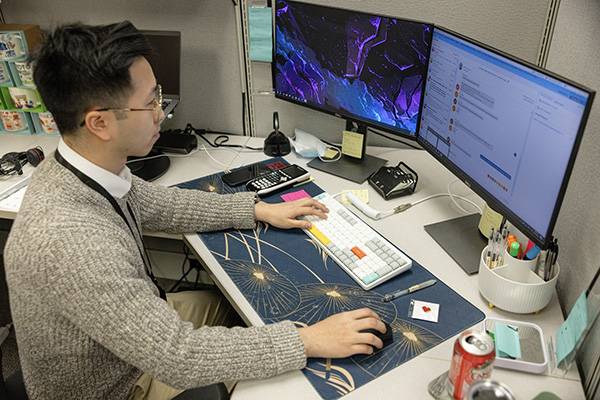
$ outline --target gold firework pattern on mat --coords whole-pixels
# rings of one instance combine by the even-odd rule
[[[220,174],[212,174],[201,179],[188,182],[182,184],[177,186],[187,189],[194,189],[203,191],[216,193],[223,194],[230,194],[238,192],[244,191],[244,186],[242,185],[235,187],[231,187],[223,182]]]
[[[367,307],[373,310],[385,321],[393,321],[396,317],[397,311],[394,303],[382,301],[383,296],[375,292],[364,291],[357,286],[330,283],[313,283],[296,286],[301,296],[301,303],[298,309],[294,313],[294,320],[303,322],[310,325],[326,318],[331,315],[341,312]]]
[[[331,360],[328,359],[326,363],[316,363],[316,368],[306,367],[306,371],[310,372],[316,376],[324,380],[326,384],[333,387],[339,395],[345,395],[355,389],[355,383],[353,378],[349,371],[345,369],[331,364]]]
[[[366,372],[375,377],[409,360],[430,348],[442,342],[444,339],[435,333],[420,326],[405,320],[397,319],[390,324],[394,335],[394,341],[382,350],[376,351],[370,355],[352,357],[353,361]]]
[[[323,265],[326,270],[328,270],[327,261],[329,257],[327,253],[311,238],[306,238],[305,240],[312,244],[315,248],[319,254],[323,262]]]
[[[264,318],[282,318],[294,312],[300,302],[300,294],[294,285],[286,278],[281,274],[265,266],[247,261],[241,260],[224,260],[220,262],[234,283],[244,295],[253,308]]]
[[[270,248],[278,251],[279,256],[286,256],[312,274],[319,282],[324,282],[317,273],[299,259],[283,249],[274,245],[260,237],[261,233],[265,233],[269,228],[269,224],[258,224],[257,227],[249,232],[237,230],[224,233],[223,236],[225,243],[225,248],[223,253],[219,253],[211,250],[211,253],[216,257],[220,257],[227,260],[230,259],[230,253],[234,252],[233,248],[237,245],[244,247],[251,262],[259,264],[266,264],[278,273],[276,266],[269,259],[264,256],[263,248]],[[235,252],[240,251],[236,247]],[[244,257],[244,255],[238,255],[238,257]]]

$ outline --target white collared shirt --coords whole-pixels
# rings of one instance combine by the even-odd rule
[[[61,137],[58,146],[58,150],[64,159],[80,171],[101,185],[108,193],[117,198],[122,198],[127,194],[131,187],[132,175],[128,167],[124,167],[117,175],[94,164],[80,155],[68,146]]]

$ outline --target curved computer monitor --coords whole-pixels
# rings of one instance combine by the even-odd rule
[[[437,26],[433,30],[432,46],[417,141],[423,147],[525,235],[543,249],[549,244],[595,94],[592,90],[464,36]],[[474,261],[478,266],[478,257]]]
[[[415,21],[286,0],[276,0],[274,29],[275,33],[273,72],[273,85],[276,97],[323,112],[339,116],[352,122],[381,129],[403,137],[415,139],[419,120],[419,113],[430,45],[432,25]]]

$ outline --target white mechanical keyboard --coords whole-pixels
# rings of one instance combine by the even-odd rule
[[[325,192],[313,198],[324,204],[330,211],[326,220],[312,215],[298,217],[312,222],[312,228],[303,230],[320,245],[322,249],[364,289],[368,290],[406,271],[412,267],[412,261],[387,240],[340,203],[332,196]]]

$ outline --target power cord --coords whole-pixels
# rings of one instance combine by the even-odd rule
[[[368,205],[358,197],[349,191],[339,192],[332,196],[335,197],[341,194],[346,193],[347,200],[349,201],[366,215],[373,219],[377,220],[391,215],[403,212],[421,203],[439,197],[446,196],[450,196],[450,197],[457,207],[467,214],[470,212],[458,204],[455,199],[460,199],[474,206],[479,212],[481,214],[483,213],[480,207],[472,201],[466,198],[451,193],[450,189],[451,185],[460,180],[456,179],[450,182],[449,182],[447,187],[448,191],[447,193],[443,193],[435,194],[411,203],[406,203],[396,206],[393,210],[381,211],[377,210]]]
[[[230,133],[222,132],[205,129],[195,129],[189,122],[184,129],[170,129],[163,132],[173,134],[180,134],[184,135],[189,134],[195,134],[201,138],[213,148],[216,149],[230,151],[236,155],[234,159],[241,158],[239,154],[244,148],[252,151],[262,151],[263,147],[257,148],[251,147],[246,145],[250,138],[249,136],[244,145],[224,144],[230,140],[229,135],[233,135]],[[211,155],[206,146],[202,145],[203,146],[198,146],[188,154],[160,154],[152,156],[137,158],[127,161],[126,164],[163,157],[172,157],[177,158],[182,157],[189,157],[201,150],[205,151],[212,160],[225,168],[225,172],[229,172],[233,159],[229,164],[225,164],[219,161]],[[221,135],[215,138],[213,143],[204,136],[207,133],[217,134]],[[239,148],[237,152],[233,151],[232,148]],[[242,160],[240,167],[244,165]]]
[[[198,261],[190,258],[190,251],[188,246],[184,244],[183,249],[185,257],[181,268],[182,276],[166,293],[173,293],[184,280],[187,283],[189,290],[210,289],[214,288],[214,286],[205,284],[199,284],[200,274],[200,270],[203,269]],[[196,270],[197,271],[195,280],[193,286],[187,277],[192,270]],[[189,262],[189,267],[186,272],[185,267]]]
[[[7,325],[0,327],[0,344],[1,346],[9,335],[10,334],[10,330],[13,324],[11,323],[7,324]]]
[[[209,129],[195,129],[192,125],[188,123],[186,127],[186,130],[190,129],[192,131],[208,143],[211,147],[215,148],[220,147],[239,148],[251,150],[256,151],[261,151],[264,149],[262,147],[256,148],[245,145],[225,144],[229,141],[231,133],[217,131],[213,131]],[[204,135],[207,134],[216,134],[220,135],[214,139],[214,143],[209,141]]]

